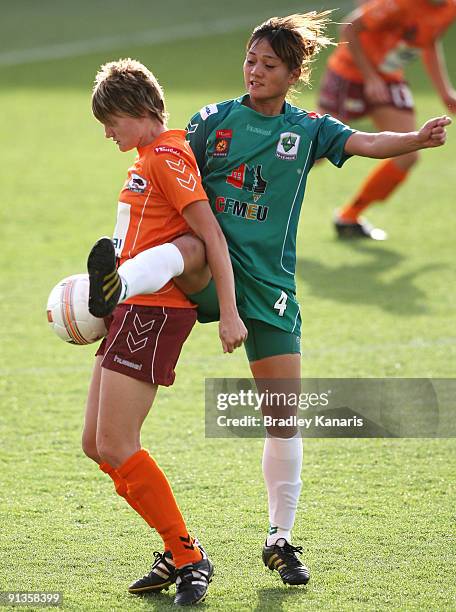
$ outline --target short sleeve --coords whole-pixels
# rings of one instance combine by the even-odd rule
[[[187,134],[186,138],[190,145],[195,156],[199,168],[202,172],[205,161],[205,152],[206,142],[203,122],[200,113],[196,113],[190,120],[186,128]]]
[[[361,20],[365,29],[373,31],[385,29],[389,27],[394,27],[398,25],[398,21],[405,8],[407,2],[403,0],[372,0],[361,6]]]
[[[316,149],[314,159],[327,158],[337,167],[341,167],[347,159],[351,156],[345,152],[345,145],[348,139],[356,131],[329,115],[324,115],[321,120],[316,139]]]
[[[200,200],[208,200],[207,196],[201,183],[201,177],[194,157],[191,151],[180,150],[174,147],[156,147],[163,150],[156,153],[150,160],[150,164],[149,171],[156,187],[161,193],[167,202],[181,214],[185,207],[194,202]]]

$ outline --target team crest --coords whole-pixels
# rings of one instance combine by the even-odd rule
[[[127,185],[127,188],[131,191],[139,193],[144,193],[146,189],[147,185],[147,180],[135,173],[132,173]]]
[[[299,147],[300,139],[300,135],[290,132],[282,133],[279,140],[276,151],[276,155],[279,159],[290,160],[296,160]]]
[[[229,152],[232,136],[232,130],[217,130],[216,133],[216,140],[215,138],[213,157],[227,157]]]

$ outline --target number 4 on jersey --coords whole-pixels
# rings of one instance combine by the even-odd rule
[[[288,297],[287,294],[283,291],[281,291],[281,295],[280,296],[274,305],[274,309],[278,310],[278,312],[279,316],[283,317],[286,309],[287,307],[287,301]]]

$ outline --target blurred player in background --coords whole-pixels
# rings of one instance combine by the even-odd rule
[[[341,27],[341,37],[344,42],[337,47],[328,60],[326,73],[322,79],[318,106],[321,113],[329,113],[345,123],[369,115],[379,131],[411,132],[416,129],[413,97],[404,76],[403,66],[421,53],[424,66],[441,100],[451,113],[456,112],[456,93],[449,80],[441,44],[439,39],[448,27],[456,18],[456,0],[372,0],[368,2],[358,2],[361,6],[344,19],[347,23]],[[386,233],[360,217],[361,213],[374,202],[385,200],[405,179],[420,156],[414,151],[393,159],[388,159],[377,165],[350,201],[336,213],[334,222],[337,235],[341,238],[365,237],[380,240],[386,239]]]
[[[445,142],[445,126],[451,122],[447,117],[431,119],[417,132],[399,134],[388,132],[374,134],[358,132],[327,115],[323,116],[293,106],[285,99],[294,85],[309,83],[311,62],[322,47],[330,42],[324,33],[329,13],[312,13],[272,18],[255,28],[248,42],[244,64],[244,81],[247,92],[238,98],[215,104],[208,104],[192,117],[187,129],[189,141],[203,178],[203,184],[213,210],[227,240],[235,276],[237,305],[248,330],[245,346],[251,370],[259,391],[287,391],[291,399],[300,392],[301,364],[300,340],[301,324],[299,305],[296,299],[296,235],[307,176],[315,161],[326,157],[338,168],[352,155],[385,158],[410,153],[422,148],[437,147]],[[282,425],[278,422],[267,428],[263,454],[263,473],[268,493],[269,529],[262,553],[263,563],[272,570],[276,570],[285,584],[304,585],[309,581],[310,572],[297,555],[303,548],[292,544],[291,532],[295,522],[301,487],[302,441],[295,425]],[[121,287],[114,295],[105,294],[105,315],[126,297],[150,291],[155,285],[154,248],[118,267],[118,275]],[[174,280],[198,307],[198,318],[202,321],[216,321],[220,314],[212,280],[201,292],[182,276]],[[276,419],[296,415],[297,407],[290,402],[286,404],[262,405],[263,414]],[[107,272],[107,279],[116,274],[112,263]]]
[[[163,540],[164,552],[155,554],[156,560],[150,573],[130,586],[131,593],[163,589],[176,582],[176,605],[194,604],[204,599],[214,569],[203,548],[190,536],[166,476],[149,453],[141,447],[140,430],[155,398],[159,385],[170,386],[175,381],[174,369],[182,347],[196,320],[195,307],[173,283],[168,283],[158,292],[151,295],[138,295],[115,308],[107,336],[98,350],[87,404],[82,448],[114,482],[116,490],[149,525],[157,530]],[[103,65],[96,78],[92,101],[93,114],[104,125],[106,137],[114,138],[121,152],[137,149],[138,155],[129,171],[119,198],[116,231],[116,253],[122,262],[153,246],[158,257],[165,252],[168,265],[182,271],[196,253],[206,254],[223,308],[221,338],[225,351],[242,344],[246,331],[236,309],[233,273],[225,239],[212,213],[200,180],[195,158],[185,138],[185,130],[167,130],[163,93],[153,74],[136,60],[120,60]],[[94,282],[102,275],[108,292],[117,290],[118,279],[116,275],[106,278],[103,267],[106,251],[116,265],[111,239],[101,239],[94,247],[88,259],[88,268],[92,291],[90,309],[97,314],[97,295],[93,293]],[[192,231],[202,239],[192,238],[191,248],[186,249],[185,234]],[[180,248],[169,242],[175,239]]]

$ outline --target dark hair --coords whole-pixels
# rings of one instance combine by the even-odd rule
[[[295,14],[284,17],[272,17],[254,29],[247,43],[247,53],[259,39],[266,39],[276,54],[288,67],[291,72],[298,68],[302,71],[298,81],[306,84],[310,81],[311,62],[320,50],[332,43],[331,39],[324,35],[325,28],[330,21],[329,16],[332,11],[327,10],[319,13],[315,11],[303,14]]]

